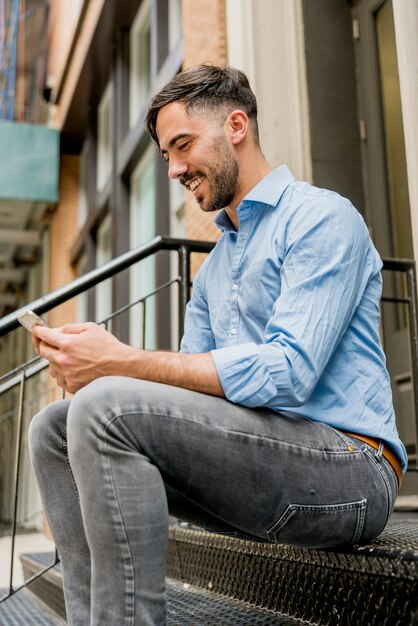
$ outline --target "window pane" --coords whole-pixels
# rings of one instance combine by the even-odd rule
[[[84,143],[80,157],[79,168],[79,201],[78,222],[79,228],[83,227],[88,216],[88,161],[89,145],[87,139]]]
[[[393,248],[396,257],[413,258],[413,250],[408,187],[403,125],[395,34],[393,17],[392,0],[388,0],[379,9],[376,14],[376,25],[381,84],[386,150],[386,155],[392,224]]]
[[[84,291],[77,296],[77,322],[83,322],[87,321],[88,317],[88,309],[87,304],[88,296],[88,292]],[[78,276],[84,275],[87,271],[88,264],[87,263],[87,254],[83,254],[78,264]]]
[[[112,133],[111,114],[112,98],[111,85],[108,84],[99,106],[98,113],[98,143],[97,166],[97,188],[100,192],[104,188],[111,174],[112,168],[112,144],[113,138]]]
[[[169,51],[171,52],[175,47],[178,43],[182,35],[182,21],[181,0],[170,0],[169,5]]]
[[[130,247],[133,248],[155,237],[155,179],[154,152],[151,145],[145,153],[132,177],[131,186],[130,231]],[[156,346],[156,326],[155,322],[156,310],[156,304],[155,295],[146,299],[145,304],[145,334],[143,329],[144,311],[141,304],[132,308],[130,314],[130,343],[137,347],[143,347],[153,350]],[[130,273],[130,301],[133,302],[145,297],[155,289],[155,260],[152,256],[131,267]]]
[[[112,259],[112,222],[111,217],[109,214],[98,229],[97,237],[96,260],[97,267],[101,266]],[[96,285],[96,321],[100,322],[109,316],[112,311],[112,279],[110,278]]]
[[[143,0],[130,32],[130,66],[131,70],[130,81],[130,123],[131,127],[136,124],[142,110],[149,99],[151,86],[151,4],[149,0]]]

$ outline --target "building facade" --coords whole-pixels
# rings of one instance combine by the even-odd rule
[[[4,305],[3,313],[20,306],[159,234],[213,241],[218,235],[212,216],[202,213],[191,197],[167,178],[167,167],[144,132],[143,122],[149,98],[181,69],[200,63],[231,64],[245,70],[259,101],[260,140],[265,154],[273,168],[286,162],[296,177],[335,190],[351,199],[365,219],[378,250],[383,257],[415,258],[418,248],[418,6],[414,0],[188,0],[53,0],[44,3],[37,53],[42,71],[32,72],[36,95],[31,105],[31,120],[58,132],[60,140],[58,197],[46,203],[35,266],[25,264],[25,282],[4,281],[0,289],[15,298]],[[143,296],[176,274],[175,260],[168,255],[145,261],[48,314],[50,325],[85,319],[100,321],[115,309]],[[384,340],[393,384],[399,427],[412,459],[416,456],[406,315],[402,307],[385,306]],[[113,324],[112,330],[123,340],[145,347],[177,348],[179,338],[169,318],[170,295],[150,301],[144,337],[138,330],[138,309]],[[402,295],[404,287],[401,276],[389,276],[384,283]],[[0,351],[3,368],[11,364],[10,349]],[[22,270],[23,264],[15,255],[7,269]],[[17,73],[22,103],[24,69]],[[15,104],[14,122],[22,121],[21,109]],[[6,5],[14,0],[0,0],[0,14]]]

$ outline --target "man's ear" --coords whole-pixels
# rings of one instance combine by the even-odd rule
[[[238,144],[244,140],[247,135],[249,128],[249,119],[246,113],[240,109],[236,109],[231,112],[228,116],[226,120],[226,129],[228,133],[233,144]]]

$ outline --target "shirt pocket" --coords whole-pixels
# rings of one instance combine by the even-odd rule
[[[339,545],[356,544],[359,540],[363,530],[366,512],[366,499],[357,501],[328,505],[312,505],[290,504],[278,520],[267,532],[268,539],[276,543],[284,543],[303,547],[316,548],[331,548]]]

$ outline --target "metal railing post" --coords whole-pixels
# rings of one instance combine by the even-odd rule
[[[411,361],[411,380],[412,384],[413,400],[415,435],[415,451],[418,455],[418,317],[416,266],[415,260],[409,259],[401,259],[392,258],[388,259],[383,259],[383,269],[393,272],[401,272],[405,274],[406,286],[406,297],[400,296],[388,297],[386,296],[382,297],[382,301],[407,304],[408,312],[409,346]],[[408,466],[408,471],[418,471],[418,458],[414,467]]]
[[[184,320],[187,302],[190,298],[190,248],[184,244],[180,246],[178,251],[179,255],[179,267],[180,283],[179,294],[178,321],[179,343],[184,333]]]
[[[416,464],[418,468],[418,322],[417,287],[415,270],[415,266],[410,266],[406,272],[406,279],[408,298],[409,330],[411,349],[411,358],[412,376],[415,416],[415,430],[416,452],[417,457]]]
[[[145,349],[146,347],[146,301],[147,300],[143,299],[140,302],[140,304],[142,312],[142,342],[142,348]]]
[[[20,381],[19,404],[18,410],[17,433],[16,452],[16,456],[14,478],[14,499],[12,523],[11,552],[9,590],[9,594],[13,594],[13,576],[14,562],[15,542],[17,523],[17,515],[19,490],[20,464],[22,439],[23,423],[23,412],[25,388],[26,372],[23,370],[20,375],[21,380]]]

